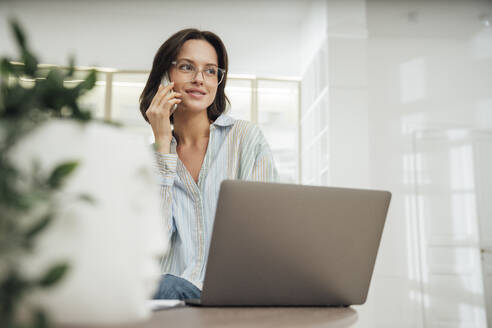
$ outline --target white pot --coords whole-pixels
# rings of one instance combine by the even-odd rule
[[[119,128],[97,123],[84,124],[66,120],[52,120],[44,124],[22,140],[13,152],[12,159],[23,170],[27,169],[35,158],[39,159],[43,170],[48,173],[61,162],[77,160],[81,162],[74,173],[67,179],[59,198],[63,203],[55,220],[39,237],[34,255],[22,259],[24,272],[31,277],[39,277],[52,265],[60,261],[68,261],[70,268],[64,279],[51,289],[39,291],[29,296],[25,304],[41,304],[57,324],[115,324],[142,320],[150,317],[150,309],[145,305],[156,289],[160,276],[159,260],[168,249],[161,220],[158,180],[154,168],[154,159],[150,146],[140,138],[124,132]],[[88,194],[97,201],[94,205],[72,198],[79,193]]]

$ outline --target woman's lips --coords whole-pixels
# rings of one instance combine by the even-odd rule
[[[205,95],[198,92],[186,92],[186,94],[188,94],[191,98],[196,99],[202,99]]]

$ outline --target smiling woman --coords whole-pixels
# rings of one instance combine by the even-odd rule
[[[162,277],[154,298],[161,299],[177,299],[200,298],[216,206],[221,182],[227,179],[237,179],[270,182],[278,181],[278,175],[271,150],[258,126],[249,121],[237,120],[226,114],[226,101],[230,104],[225,94],[228,65],[227,52],[220,38],[212,32],[193,29],[184,29],[171,36],[157,51],[149,77],[140,98],[140,111],[147,122],[151,125],[155,139],[156,164],[160,179],[163,222],[171,246],[169,254],[162,258],[161,267]]]
[[[201,105],[210,120],[214,121],[226,108],[226,102],[230,103],[225,93],[225,87],[227,79],[228,59],[227,52],[223,43],[219,37],[211,32],[192,29],[185,29],[174,34],[160,47],[155,56],[151,72],[140,98],[140,110],[144,118],[150,123],[146,112],[158,91],[162,79],[167,72],[170,76],[170,81],[175,81],[174,91],[183,92],[185,87],[192,88],[192,87],[201,88],[204,93],[208,91],[209,95],[202,103],[193,105],[185,101],[177,107],[181,109],[200,110],[196,107]],[[201,64],[206,67],[211,66],[216,67],[221,80],[214,81],[204,74],[197,74],[195,66]],[[174,125],[174,113],[170,118],[170,123]],[[187,62],[190,66],[184,66]],[[206,86],[208,90],[202,88]]]

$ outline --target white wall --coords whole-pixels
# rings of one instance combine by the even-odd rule
[[[367,43],[366,4],[365,0],[343,1],[328,1],[327,13],[328,17],[328,59],[329,83],[328,96],[330,124],[330,179],[332,185],[351,187],[369,187],[369,136],[368,132],[367,75]]]
[[[300,34],[300,62],[301,64],[300,71],[304,76],[308,67],[319,50],[326,37],[327,25],[327,1],[323,0],[313,0],[306,5],[306,15],[302,20]]]
[[[326,184],[340,186],[367,187],[369,182],[367,91],[366,60],[366,40],[367,34],[365,0],[347,1],[313,1],[310,8],[302,29],[302,49],[301,56],[303,67],[301,68],[303,80],[302,114],[301,127],[304,136],[303,145],[304,158],[306,163],[303,182],[310,184]]]
[[[303,146],[316,149],[304,154],[303,166],[309,165],[303,177],[303,183],[384,189],[390,190],[393,195],[367,304],[356,308],[359,313],[358,327],[419,327],[452,326],[484,327],[484,292],[481,280],[478,231],[476,209],[487,205],[472,202],[481,191],[469,188],[454,190],[448,186],[467,177],[483,175],[468,164],[474,160],[468,157],[456,157],[456,150],[416,140],[416,131],[460,127],[473,131],[492,128],[492,26],[492,3],[488,1],[398,1],[376,0],[349,1],[328,0],[324,19],[314,15],[304,32],[316,30],[318,48],[301,53],[301,59],[308,64],[303,70]],[[484,189],[490,188],[492,181],[479,181]],[[316,71],[327,75],[327,80],[316,75]],[[305,34],[303,38],[309,40],[314,36]],[[484,218],[490,224],[492,217]]]
[[[473,313],[482,301],[479,290],[472,300],[467,296],[479,281],[470,279],[479,274],[480,266],[470,265],[471,259],[477,255],[479,250],[471,243],[466,242],[458,247],[454,242],[463,231],[455,231],[454,240],[452,235],[447,236],[449,242],[430,245],[437,234],[446,235],[451,226],[462,225],[476,228],[476,218],[468,215],[463,216],[455,211],[465,205],[462,201],[441,203],[415,189],[413,178],[416,171],[420,169],[429,170],[424,161],[423,168],[413,167],[412,161],[423,154],[415,151],[413,132],[429,129],[446,129],[452,127],[474,128],[492,126],[492,108],[490,104],[492,85],[492,56],[478,60],[473,54],[472,40],[482,28],[477,23],[477,30],[466,37],[450,37],[435,35],[409,35],[389,36],[377,33],[372,34],[369,40],[368,59],[369,94],[369,113],[371,164],[371,179],[374,186],[392,190],[394,195],[385,238],[386,243],[382,250],[379,273],[388,278],[384,280],[385,297],[401,300],[413,293],[416,298],[405,307],[400,307],[400,302],[392,303],[391,309],[409,318],[420,311],[422,323],[429,326],[461,323],[473,327],[483,327],[482,315]],[[429,182],[440,195],[446,197],[447,191],[432,175]],[[423,230],[416,234],[414,229],[419,222],[421,227],[433,227],[431,236]],[[463,170],[447,176],[444,181],[456,179],[467,171]],[[448,172],[450,166],[457,165],[449,160],[442,163],[442,172]],[[440,269],[435,271],[428,261],[438,261]],[[424,293],[424,305],[419,302],[420,287]],[[463,250],[470,253],[466,258],[457,257]],[[444,285],[435,285],[431,282],[446,281]],[[441,254],[440,258],[435,258],[437,248]],[[475,232],[466,238],[476,239]],[[422,252],[418,252],[419,238]],[[415,305],[423,307],[423,314]],[[432,216],[426,215],[431,207]],[[374,19],[375,30],[379,23]],[[443,151],[436,148],[435,152]]]
[[[28,1],[24,0],[0,0],[0,54],[16,55],[12,36],[5,18],[10,14],[15,14],[26,29],[32,49],[39,54],[42,63],[67,64],[68,53],[75,52],[77,65],[93,65],[126,69],[150,69],[153,57],[159,46],[170,36],[182,28],[193,27],[213,31],[221,37],[227,48],[230,62],[230,72],[264,75],[276,75],[297,76],[300,72],[300,25],[309,1],[160,1],[154,0],[141,2],[124,0],[79,1],[65,0]]]

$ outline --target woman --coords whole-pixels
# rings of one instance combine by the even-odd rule
[[[249,121],[237,120],[225,114],[227,98],[224,91],[227,79],[228,59],[226,50],[220,38],[212,32],[193,29],[184,29],[171,36],[159,49],[155,56],[148,80],[140,98],[140,111],[152,128],[155,139],[156,161],[160,176],[162,204],[165,225],[171,245],[169,253],[162,259],[161,268],[163,275],[154,299],[176,299],[199,298],[201,293],[219,190],[221,182],[226,179],[236,179],[277,182],[278,175],[270,148],[259,128]],[[159,85],[167,72],[172,83],[164,86]],[[177,109],[172,111],[176,103]]]

